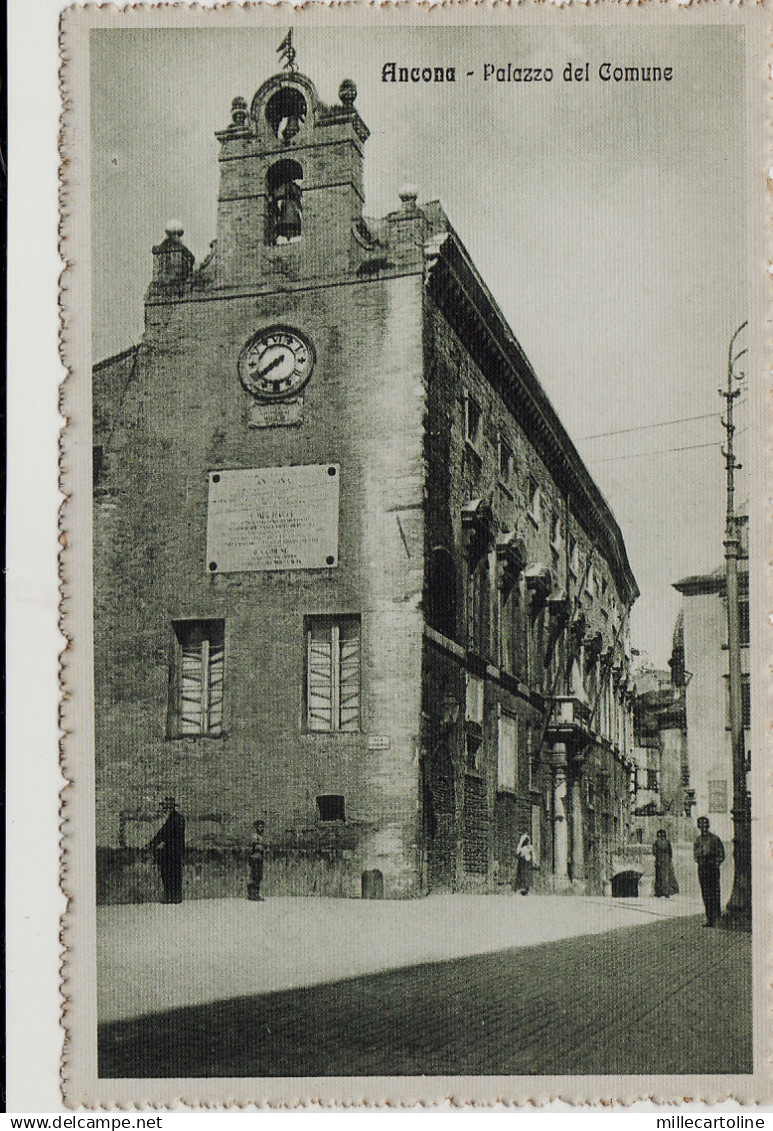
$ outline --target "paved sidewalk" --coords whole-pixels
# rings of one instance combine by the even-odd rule
[[[101,907],[98,913],[98,998],[100,1022],[111,1022],[229,999],[317,985],[368,974],[601,933],[701,913],[700,902],[680,896],[670,900],[642,899],[617,900],[587,897],[454,894],[409,901],[379,901],[278,897],[258,903],[235,899],[193,901],[179,905],[142,904]]]

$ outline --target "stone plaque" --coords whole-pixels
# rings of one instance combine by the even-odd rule
[[[250,407],[249,428],[261,428],[296,425],[303,422],[303,397],[297,397],[287,401],[276,403],[255,403]]]
[[[209,483],[206,569],[209,574],[233,572],[331,568],[338,563],[339,466],[331,464],[304,466],[276,467],[210,472]]]

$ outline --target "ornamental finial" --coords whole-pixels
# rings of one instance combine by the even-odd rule
[[[239,129],[244,128],[248,114],[246,101],[242,96],[238,96],[233,99],[231,108],[232,126]]]
[[[285,37],[276,50],[282,60],[284,60],[284,69],[293,72],[297,70],[295,62],[296,52],[292,40],[292,29],[290,29]]]

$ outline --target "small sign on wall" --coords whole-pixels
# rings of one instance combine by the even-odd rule
[[[372,735],[368,737],[368,750],[389,750],[391,744],[389,736],[377,735]]]
[[[206,569],[210,575],[232,572],[308,569],[327,569],[338,565],[339,465],[324,464],[209,472],[209,481]]]
[[[297,425],[303,422],[303,397],[298,398],[278,403],[254,403],[250,409],[249,424],[250,428],[262,428]]]

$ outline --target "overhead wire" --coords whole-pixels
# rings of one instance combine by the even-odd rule
[[[650,451],[607,457],[603,457],[597,458],[591,457],[590,462],[597,463],[648,457],[657,455],[715,447],[721,447],[723,441],[717,440],[711,442],[699,444],[679,446],[667,449],[655,449]],[[736,429],[736,434],[741,434],[747,431],[746,427]]]
[[[659,449],[643,452],[596,459],[592,459],[594,463],[615,461],[649,457],[656,455],[700,449],[716,447],[720,447],[722,442],[718,440],[708,443],[682,446],[666,449]]]
[[[585,436],[580,438],[582,440],[590,440],[629,433],[643,430],[647,430],[665,427],[676,424],[708,419],[716,419],[719,415],[719,411],[650,424],[635,426],[617,430]]]

